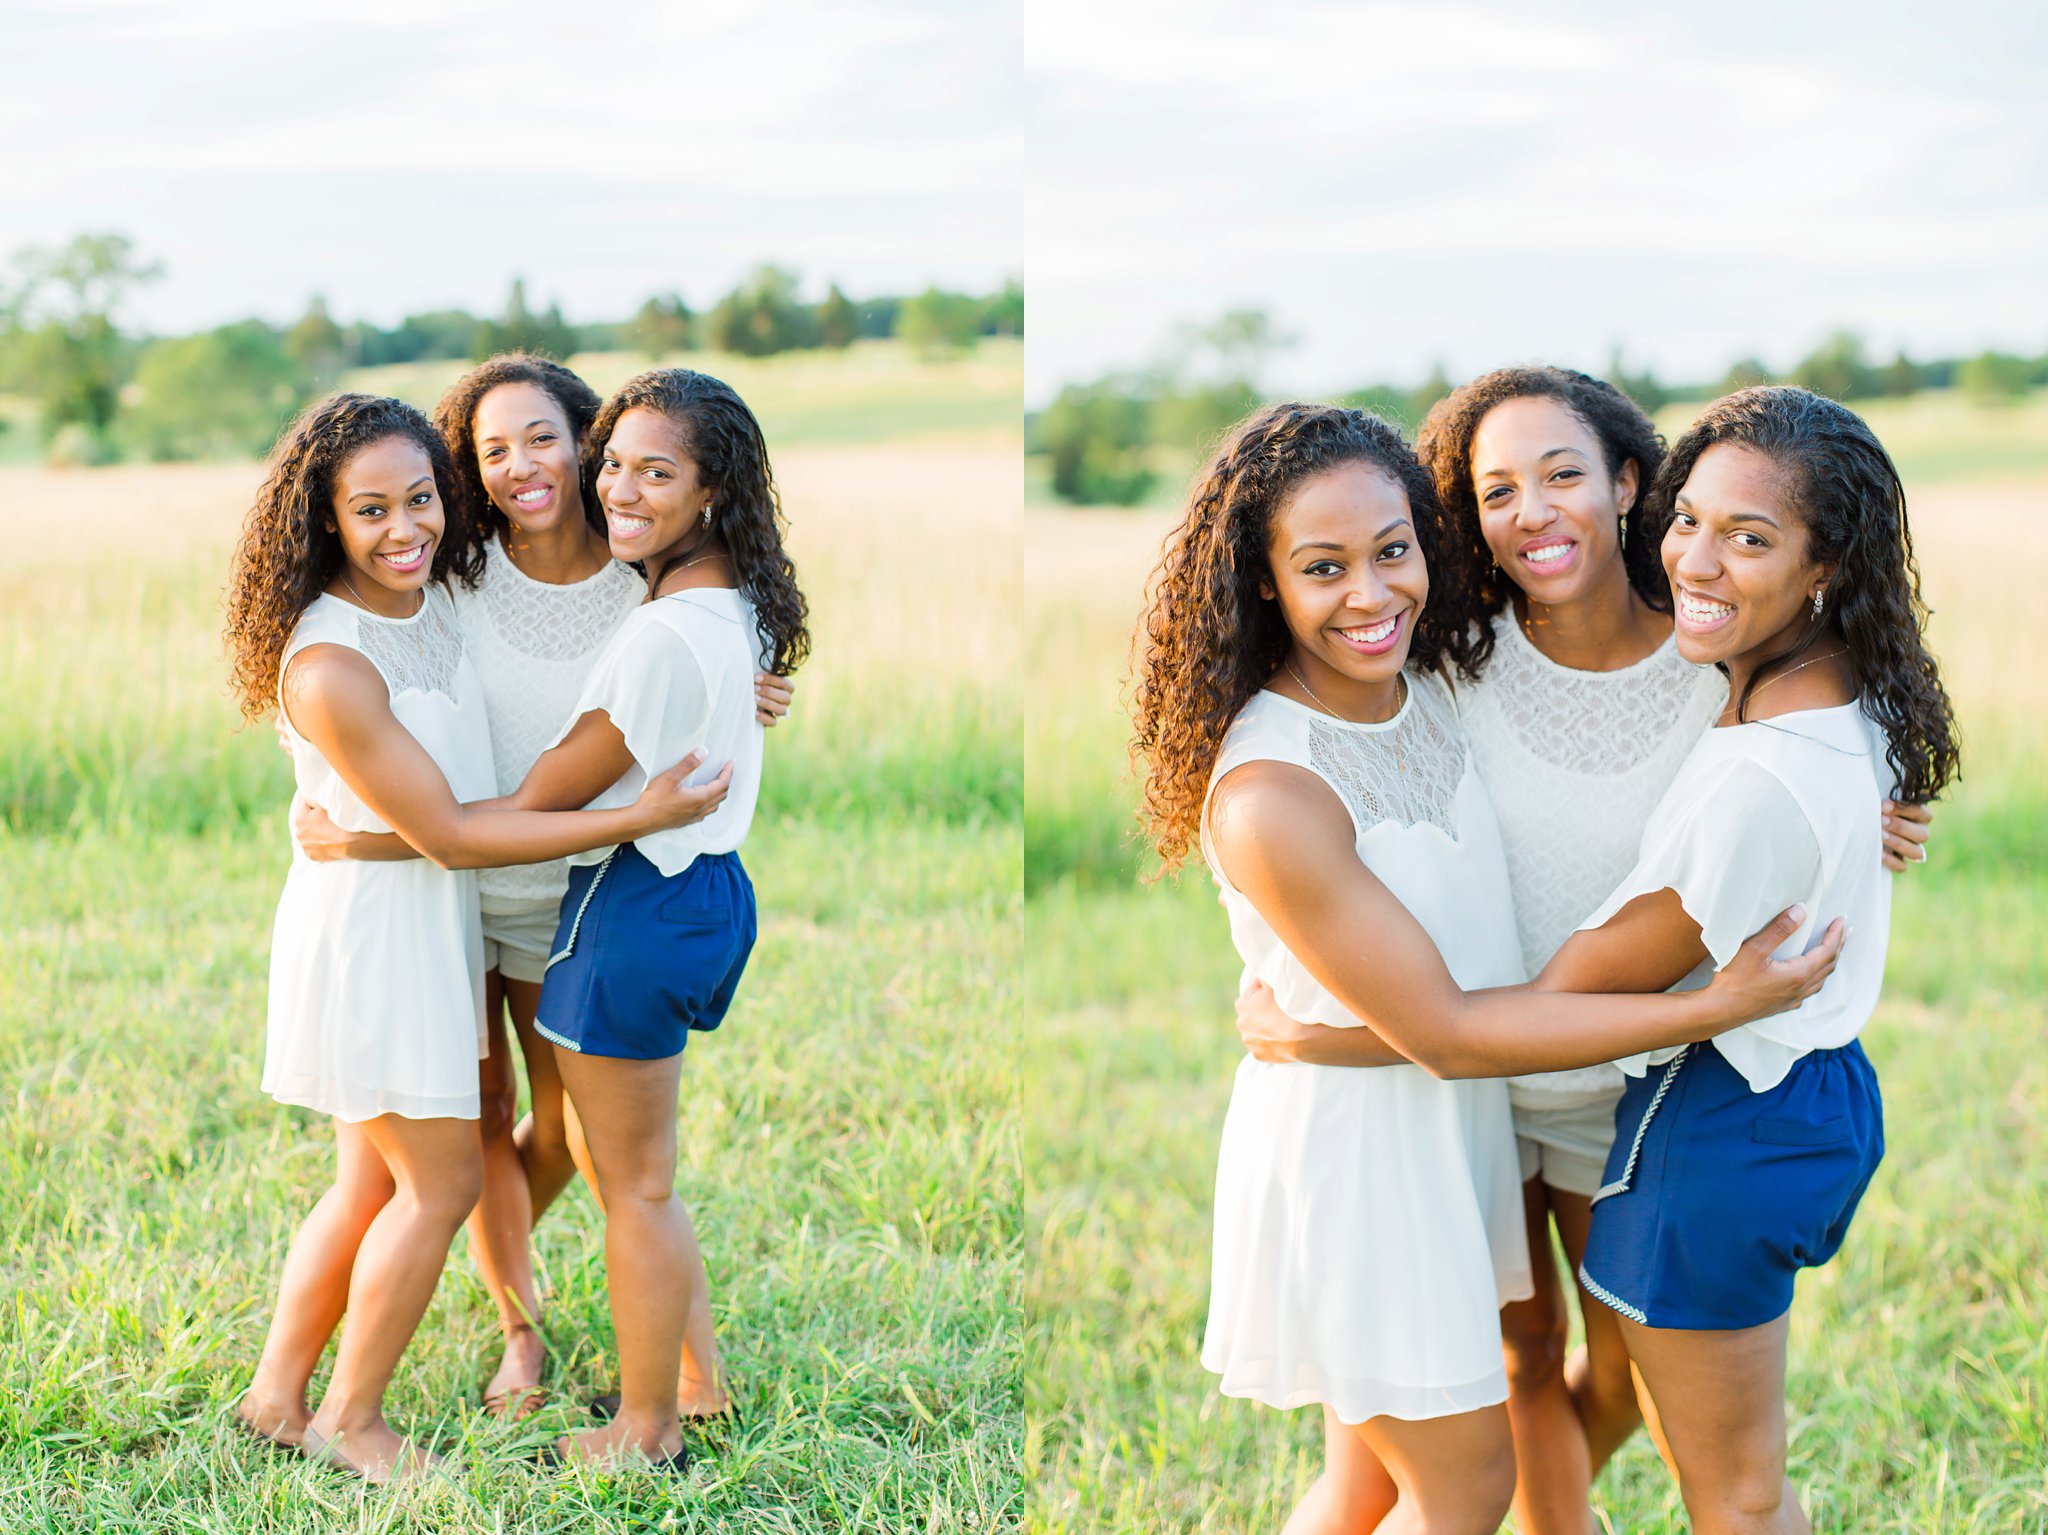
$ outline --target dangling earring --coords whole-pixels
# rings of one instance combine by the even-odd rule
[[[713,502],[707,501],[703,510],[703,524],[706,529],[710,527],[713,506]]]
[[[1816,590],[1813,600],[1812,609],[1812,615],[1815,620],[1821,619],[1823,611],[1823,600],[1824,588]]]

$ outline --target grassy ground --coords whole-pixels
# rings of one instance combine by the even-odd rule
[[[1886,994],[1866,1041],[1886,1086],[1889,1152],[1841,1258],[1802,1280],[1792,1346],[1793,1471],[1817,1530],[1988,1535],[2048,1530],[2048,1303],[2039,1276],[2048,1265],[2048,960],[2048,796],[2039,779],[2048,657],[2025,617],[2048,572],[2048,479],[1920,481],[1910,495],[1940,655],[1965,728],[1967,778],[1938,814],[1931,865],[1898,881]],[[1139,855],[1124,840],[1135,792],[1123,764],[1119,696],[1138,591],[1171,514],[1033,511],[1027,516],[1027,824],[1025,1137],[1030,1309],[1026,1463],[1035,1488],[1026,1527],[1039,1532],[1243,1531],[1275,1528],[1320,1466],[1319,1421],[1219,1398],[1199,1363],[1215,1148],[1238,1048],[1227,1004],[1239,970],[1212,890],[1198,870],[1167,886],[1138,887]],[[1639,1435],[1595,1489],[1603,1529],[1644,1532],[1682,1529],[1682,1509],[1660,1465]]]
[[[561,1405],[517,1432],[478,1419],[476,1393],[492,1362],[493,1311],[460,1250],[394,1386],[393,1419],[464,1461],[464,1471],[423,1503],[375,1494],[239,1439],[223,1420],[259,1346],[285,1241],[326,1177],[331,1132],[314,1116],[277,1107],[258,1092],[267,932],[284,863],[285,764],[264,730],[234,732],[215,637],[224,552],[255,479],[253,466],[0,471],[0,531],[13,555],[0,582],[0,879],[0,1529],[11,1531],[995,1530],[1020,1512],[1021,1216],[1012,1022],[1018,1009],[1020,682],[1001,665],[1014,651],[1019,488],[1015,427],[910,441],[776,453],[818,646],[789,722],[772,736],[761,811],[748,848],[764,933],[735,1013],[686,1062],[680,1182],[711,1260],[721,1334],[747,1418],[727,1442],[710,1443],[682,1489],[641,1476],[539,1475],[520,1463],[527,1445],[568,1425],[611,1372],[599,1219],[579,1190],[548,1215],[537,1240],[556,1344],[550,1383]]]

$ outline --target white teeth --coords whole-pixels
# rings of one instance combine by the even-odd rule
[[[1369,645],[1379,643],[1392,634],[1398,622],[1398,616],[1367,628],[1338,631],[1355,642]]]
[[[547,493],[548,487],[542,486],[516,493],[513,498],[517,502],[530,502],[538,499]]]
[[[1679,598],[1680,609],[1685,617],[1697,622],[1710,622],[1727,616],[1733,612],[1733,605],[1714,602],[1687,594]]]
[[[1530,563],[1541,564],[1552,563],[1568,555],[1574,546],[1568,543],[1547,546],[1529,552],[1524,556]]]
[[[386,562],[400,568],[410,568],[419,563],[425,552],[425,545],[404,552],[384,555]]]

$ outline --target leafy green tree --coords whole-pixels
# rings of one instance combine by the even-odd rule
[[[477,361],[504,352],[525,351],[564,361],[577,351],[578,338],[574,327],[565,322],[558,304],[552,304],[545,313],[536,313],[528,306],[523,278],[514,279],[503,316],[494,321],[488,320],[476,323],[468,354]]]
[[[690,343],[694,316],[678,294],[650,296],[640,307],[626,327],[626,336],[630,345],[653,362],[687,349]]]
[[[1736,392],[1742,389],[1773,383],[1773,377],[1768,368],[1759,360],[1752,356],[1745,356],[1734,362],[1720,380],[1719,392],[1724,394]]]
[[[975,343],[979,325],[979,305],[971,297],[930,286],[919,294],[904,300],[896,318],[896,335],[913,351],[925,357],[970,350]]]
[[[798,299],[798,277],[794,272],[772,265],[761,265],[715,306],[705,321],[706,341],[715,350],[749,356],[764,356],[818,344],[817,320],[811,309]]]
[[[1430,373],[1423,382],[1408,392],[1403,399],[1403,413],[1411,437],[1434,405],[1451,393],[1453,386],[1440,363],[1433,365]]]
[[[1198,457],[1213,449],[1226,430],[1256,407],[1259,397],[1250,383],[1239,378],[1219,382],[1162,388],[1152,401],[1149,413],[1149,436],[1152,442],[1181,454]]]
[[[1883,371],[1881,384],[1882,392],[1888,396],[1903,397],[1913,395],[1921,386],[1921,371],[1901,349],[1896,352],[1893,360]]]
[[[820,339],[824,346],[836,349],[848,348],[859,335],[859,316],[852,303],[834,282],[817,308],[816,319]]]
[[[1035,419],[1035,440],[1051,459],[1053,492],[1063,499],[1076,504],[1130,505],[1142,500],[1157,479],[1148,462],[1151,404],[1144,382],[1129,375],[1112,375],[1089,385],[1067,385]]]
[[[1839,330],[1832,333],[1792,370],[1790,382],[1837,401],[1869,397],[1879,392],[1881,381],[1880,373],[1868,363],[1861,338],[1853,332]]]
[[[154,341],[143,350],[134,379],[137,400],[124,427],[144,453],[155,460],[251,457],[267,450],[281,428],[314,390],[316,380],[293,357],[282,337],[261,321],[252,319],[183,337]]]
[[[1653,371],[1647,368],[1639,373],[1629,371],[1620,347],[1616,346],[1611,353],[1606,379],[1636,403],[1644,412],[1653,414],[1672,399],[1671,393],[1656,378]]]
[[[1024,326],[1024,292],[1021,279],[1013,277],[1006,280],[1002,288],[983,300],[980,327],[981,334],[1000,336],[1022,336]]]
[[[2023,397],[2029,390],[2033,370],[2025,358],[1988,350],[1960,363],[1957,369],[1957,384],[1974,403],[1994,405],[2009,404]]]
[[[117,313],[135,288],[162,275],[160,265],[138,261],[131,240],[119,234],[81,234],[60,250],[29,248],[15,253],[17,286],[9,307],[20,333],[17,361],[37,404],[44,437],[53,444],[69,427],[82,448],[69,455],[97,462],[112,456],[110,433],[134,349],[118,328]]]
[[[283,335],[283,350],[316,390],[332,389],[347,359],[349,337],[330,316],[323,296],[315,295],[310,301],[306,313]]]

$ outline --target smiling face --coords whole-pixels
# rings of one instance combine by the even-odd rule
[[[474,417],[474,438],[481,480],[494,506],[520,531],[546,534],[564,519],[581,517],[577,445],[563,408],[544,390],[530,383],[512,382],[490,389],[477,404]]]
[[[1724,664],[1747,675],[1763,662],[1791,649],[1813,626],[1812,601],[1833,576],[1833,567],[1809,559],[1807,528],[1784,501],[1783,474],[1767,455],[1746,446],[1724,443],[1704,450],[1675,498],[1674,514],[1662,544],[1662,559],[1673,588],[1677,647],[1687,661]]]
[[[604,510],[611,554],[622,561],[647,561],[651,571],[678,552],[690,548],[707,533],[703,510],[713,499],[713,492],[699,483],[696,461],[685,451],[681,429],[664,412],[636,407],[621,414],[604,449],[596,486]]]
[[[1315,694],[1351,718],[1384,713],[1428,594],[1428,575],[1405,492],[1389,475],[1370,463],[1353,461],[1308,478],[1273,517],[1267,542],[1272,588],[1292,638],[1290,660]]]
[[[1554,607],[1575,601],[1611,582],[1625,583],[1617,519],[1637,498],[1637,469],[1632,461],[1610,477],[1599,438],[1583,420],[1558,400],[1534,395],[1507,400],[1487,411],[1473,435],[1471,453],[1473,488],[1485,543],[1503,571],[1535,603]]]
[[[435,553],[444,532],[444,513],[427,450],[407,436],[393,435],[364,446],[341,464],[333,479],[332,528],[340,540],[349,574],[361,589],[364,577],[395,594],[412,594],[429,582]],[[361,593],[367,602],[375,599],[367,589]]]

